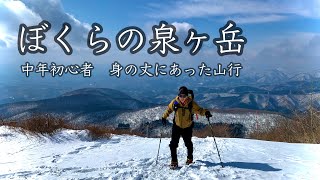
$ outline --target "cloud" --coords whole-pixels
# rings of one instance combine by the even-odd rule
[[[89,31],[92,28],[86,23],[82,22],[74,17],[74,16],[64,11],[62,4],[59,0],[51,0],[47,1],[39,0],[26,0],[22,2],[24,2],[28,8],[37,13],[41,18],[50,22],[52,26],[50,31],[54,33],[54,35],[58,33],[61,29],[64,22],[66,22],[70,24],[72,28],[71,32],[68,35],[66,39],[70,43],[73,48],[73,49],[78,48],[79,51],[81,47],[86,47],[87,35]]]
[[[35,22],[39,22],[41,21],[41,17],[36,13],[29,9],[24,3],[20,1],[5,0],[1,2],[0,3],[0,7],[2,12],[1,21],[5,21],[8,23],[13,22],[9,20],[11,20],[24,22],[26,24],[31,25],[35,23]],[[9,18],[11,19],[6,19]]]
[[[284,20],[287,19],[287,16],[281,15],[271,14],[267,14],[269,15],[265,15],[247,16],[236,16],[228,18],[231,19],[239,24],[245,24],[262,23],[271,22]]]
[[[191,24],[190,24],[186,22],[178,23],[180,22],[172,22],[174,23],[170,23],[174,26],[175,26],[176,30],[176,32],[189,32],[187,31],[193,27]]]
[[[286,69],[291,72],[301,72],[313,70],[320,66],[320,60],[319,62],[320,55],[320,51],[319,53],[320,46],[318,42],[320,41],[320,34],[310,33],[294,33],[289,37],[278,39],[273,39],[274,43],[269,45],[260,51],[256,56],[251,58],[250,63],[252,67],[274,68],[278,67]]]
[[[87,37],[88,33],[91,28],[89,24],[82,22],[69,13],[65,12],[60,1],[58,0],[50,0],[48,1],[36,0],[16,1],[10,0],[0,1],[0,31],[2,35],[0,35],[0,40],[5,41],[8,47],[16,46],[16,41],[18,34],[19,25],[23,23],[30,26],[38,25],[42,20],[46,20],[51,23],[51,29],[45,34],[47,35],[46,42],[46,46],[52,46],[56,49],[61,48],[54,42],[53,38],[61,29],[64,22],[71,24],[72,29],[66,38],[73,48],[75,50],[79,49],[86,46]],[[12,37],[14,38],[12,41]]]
[[[34,24],[35,22],[39,23],[42,19],[38,15],[26,7],[25,4],[20,1],[2,0],[4,1],[0,1],[0,40],[5,43],[5,46],[1,46],[7,48],[13,47],[16,43],[17,37],[18,32],[19,22],[23,22],[26,24]]]
[[[11,48],[17,41],[17,37],[12,35],[13,34],[8,33],[7,27],[2,24],[0,24],[0,41],[2,42],[0,46],[0,48]]]
[[[188,33],[188,30],[191,28],[193,28],[193,25],[187,22],[178,22],[174,21],[176,22],[166,22],[176,27],[176,31],[175,35],[179,38],[178,39],[177,45],[181,47],[181,48],[185,48],[184,45],[184,41],[187,37]],[[144,28],[145,30],[146,28],[145,34],[146,32],[147,42],[150,42],[149,41],[149,40],[154,38],[154,32],[152,31],[152,27],[155,25],[159,26],[159,22],[154,21],[150,22],[152,21],[145,23]],[[150,44],[148,43],[147,43],[146,47],[147,46]]]
[[[5,41],[0,39],[0,49],[2,47],[6,47],[7,46]]]
[[[186,51],[189,52],[187,51],[191,48],[190,47],[186,47],[184,44],[184,42],[188,35],[188,30],[191,28],[193,28],[193,25],[189,23],[185,22],[172,22],[174,23],[170,23],[174,26],[175,26],[176,30],[176,34],[178,38],[178,42],[176,44],[184,50],[182,51]]]
[[[166,6],[159,6],[155,4],[150,4],[153,10],[149,13],[149,17],[158,18],[181,18],[179,19],[193,18],[222,17],[220,16],[228,17],[224,20],[232,19],[236,19],[244,23],[258,23],[267,22],[278,21],[282,20],[291,15],[296,15],[311,18],[320,18],[320,4],[319,0],[311,0],[307,3],[303,1],[297,0],[286,0],[282,1],[274,0],[263,1],[243,0],[242,1],[234,0],[223,1],[217,0],[191,0],[187,1],[179,1],[171,2]]]

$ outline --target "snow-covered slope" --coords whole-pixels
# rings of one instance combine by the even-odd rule
[[[273,126],[276,121],[282,119],[286,119],[283,116],[276,114],[269,113],[265,112],[265,113],[253,111],[241,112],[236,113],[236,112],[231,113],[225,112],[216,112],[211,110],[213,117],[209,120],[213,123],[223,123],[230,124],[234,123],[234,124],[238,123],[244,125],[246,129],[246,133],[250,133],[258,128],[269,127]],[[129,124],[131,128],[135,128],[139,127],[142,123],[150,122],[161,119],[163,112],[166,110],[167,106],[157,106],[159,107],[150,108],[136,111],[123,113],[113,119],[109,121],[109,124],[117,125],[118,123]],[[203,116],[198,115],[198,119],[194,119],[195,122],[204,124],[208,124],[207,119]],[[171,113],[168,119],[172,123],[174,113]]]
[[[221,169],[219,162],[213,138],[209,137],[202,139],[193,137],[195,150],[194,155],[195,164],[185,167],[186,151],[183,143],[179,143],[178,156],[182,168],[177,170],[169,170],[167,165],[170,161],[169,146],[169,138],[162,139],[158,165],[155,164],[159,139],[117,135],[107,140],[91,141],[86,131],[63,130],[51,137],[41,136],[37,137],[25,135],[2,126],[0,130],[0,179],[78,179],[82,178],[117,179],[235,179],[316,179],[320,177],[320,145],[302,144],[294,144],[243,139],[216,138],[225,167]]]

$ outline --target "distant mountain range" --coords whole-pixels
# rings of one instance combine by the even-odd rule
[[[203,89],[210,88],[212,89],[218,87],[222,90],[226,87],[231,88],[235,88],[247,86],[251,88],[257,88],[269,91],[278,89],[284,87],[288,92],[292,87],[294,91],[312,92],[313,84],[316,86],[320,80],[320,70],[306,73],[299,73],[291,75],[280,69],[276,69],[263,72],[255,72],[247,68],[238,78],[226,76],[206,77],[204,76],[200,77],[197,75],[190,77],[186,75],[178,77],[162,76],[150,78],[148,77],[138,77],[132,78],[130,77],[114,78],[109,77],[105,78],[87,79],[65,78],[62,85],[60,78],[27,80],[23,81],[18,81],[7,83],[0,83],[0,104],[12,103],[15,102],[40,100],[54,98],[64,93],[79,89],[88,88],[110,88],[122,91],[137,99],[145,101],[153,101],[153,97],[170,96],[175,95],[178,87],[184,85],[193,89]],[[159,102],[154,102],[159,104],[163,103],[162,97]],[[313,92],[317,92],[315,88]],[[298,85],[298,88],[294,85]]]
[[[13,91],[17,89],[22,97],[27,97],[28,101],[21,101],[8,103],[0,105],[0,118],[7,120],[23,120],[35,114],[51,114],[65,119],[72,122],[105,124],[117,127],[118,123],[128,124],[132,127],[141,129],[143,124],[147,122],[152,122],[160,119],[163,112],[171,100],[176,97],[179,86],[184,85],[191,88],[195,94],[195,101],[204,108],[208,108],[212,110],[247,109],[252,111],[244,115],[240,111],[236,110],[231,113],[227,112],[217,114],[214,118],[216,122],[231,123],[245,123],[248,129],[255,127],[257,122],[261,123],[268,119],[268,123],[272,124],[274,120],[279,118],[279,115],[275,116],[273,112],[284,115],[288,115],[294,111],[302,111],[312,106],[316,108],[320,108],[320,81],[319,77],[320,73],[315,75],[301,74],[290,77],[278,70],[265,74],[256,74],[249,77],[244,76],[242,79],[232,78],[216,79],[204,78],[200,80],[194,77],[164,78],[157,79],[147,78],[138,80],[134,79],[129,81],[125,81],[126,85],[119,90],[106,88],[82,88],[75,90],[68,91],[59,89],[60,94],[54,91],[54,87],[52,83],[43,88],[35,87],[28,91],[23,91],[24,87],[19,88],[12,88]],[[30,99],[30,95],[24,94],[31,92],[42,99]],[[207,122],[202,119],[202,123]]]
[[[62,117],[68,120],[92,123],[93,122],[98,123],[121,113],[150,107],[152,106],[152,104],[139,101],[119,91],[105,88],[86,88],[69,92],[55,98],[35,101],[21,102],[0,105],[0,111],[2,118],[9,119],[24,119],[36,114],[52,114],[59,117]]]
[[[60,117],[70,122],[102,124],[115,127],[121,124],[126,125],[139,131],[145,131],[148,123],[152,128],[149,133],[156,135],[160,133],[161,125],[160,119],[168,104],[177,95],[173,93],[162,94],[156,91],[152,92],[159,96],[147,97],[153,94],[149,93],[142,89],[140,93],[145,91],[144,98],[140,97],[140,100],[130,96],[123,92],[117,90],[105,88],[84,88],[68,92],[56,97],[42,100],[17,102],[0,105],[1,119],[19,121],[28,118],[35,114],[48,114]],[[291,82],[276,86],[268,85],[255,87],[251,86],[221,87],[205,87],[201,86],[194,89],[196,102],[203,107],[210,109],[213,114],[212,123],[242,124],[248,133],[258,127],[272,126],[279,119],[285,118],[280,114],[287,114],[295,110],[303,110],[309,107],[312,98],[314,107],[320,107],[320,93],[310,93],[307,89],[302,89],[312,84],[305,82]],[[198,128],[204,127],[207,122],[204,117],[199,117],[196,124]],[[320,92],[320,85],[314,86],[316,92]],[[169,126],[163,130],[166,132],[171,131]],[[134,89],[128,94],[136,95]],[[173,118],[171,113],[169,120]]]

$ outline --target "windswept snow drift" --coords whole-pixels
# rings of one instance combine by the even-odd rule
[[[113,179],[314,179],[320,176],[320,145],[306,144],[294,144],[243,139],[216,138],[225,168],[220,167],[218,158],[213,138],[193,138],[195,150],[194,154],[195,162],[192,166],[185,166],[186,150],[181,139],[178,150],[178,157],[182,168],[178,170],[169,170],[167,165],[170,161],[169,144],[170,139],[166,138],[162,140],[158,165],[155,164],[159,139],[155,138],[145,138],[133,136],[114,136],[110,139],[91,141],[86,131],[63,130],[57,133],[53,137],[45,136],[28,136],[3,126],[0,129],[0,179],[47,179],[90,178]]]

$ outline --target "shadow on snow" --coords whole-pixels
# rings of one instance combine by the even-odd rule
[[[232,167],[244,169],[258,170],[263,171],[281,171],[282,169],[275,168],[266,163],[259,163],[241,162],[224,162],[223,164],[226,168],[227,166]],[[220,166],[220,163],[214,163],[207,161],[197,160],[196,162],[204,163],[207,166]],[[200,166],[199,164],[198,166]]]

